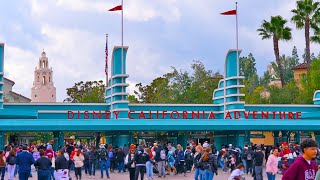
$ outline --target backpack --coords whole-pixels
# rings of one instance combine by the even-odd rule
[[[190,151],[187,151],[185,154],[185,159],[189,161],[192,160],[192,155]]]
[[[166,159],[166,155],[165,150],[161,150],[160,153],[160,158],[161,160],[165,160]]]
[[[101,150],[100,148],[99,155],[100,159],[103,160],[107,160],[108,156],[107,154],[107,150],[103,148]]]
[[[9,159],[8,164],[11,165],[15,165],[15,156],[10,156]]]
[[[113,159],[114,155],[112,150],[111,149],[108,153],[109,158]]]
[[[251,153],[248,153],[247,156],[247,160],[252,160],[252,158]]]

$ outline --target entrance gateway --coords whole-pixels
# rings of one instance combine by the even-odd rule
[[[250,143],[250,131],[269,131],[273,132],[274,143],[280,143],[279,132],[280,130],[284,141],[287,137],[289,132],[294,132],[296,141],[300,141],[300,131],[314,131],[316,141],[320,141],[320,91],[314,92],[314,105],[247,105],[239,98],[245,95],[240,93],[240,88],[245,87],[239,83],[244,77],[240,76],[236,50],[231,50],[227,52],[225,63],[226,73],[225,79],[220,80],[218,87],[213,93],[212,104],[128,104],[126,88],[129,84],[125,82],[129,76],[126,72],[126,58],[128,47],[123,47],[123,61],[121,61],[122,46],[114,46],[111,63],[111,74],[106,91],[106,103],[3,103],[4,48],[4,44],[0,44],[0,149],[3,149],[5,141],[5,132],[53,132],[55,147],[63,146],[65,131],[99,132],[105,135],[107,143],[122,146],[133,141],[133,131],[155,131],[168,132],[168,139],[175,143],[181,143],[185,148],[188,138],[187,132],[199,132],[203,131],[214,132],[214,143],[218,148],[223,144],[232,144],[236,146],[243,146]],[[260,137],[257,133],[254,137]]]

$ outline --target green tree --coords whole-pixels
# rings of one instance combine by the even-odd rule
[[[315,54],[313,53],[311,53],[310,58],[311,61],[315,59],[316,59]],[[302,56],[303,59],[306,59],[306,50],[305,48],[304,53]]]
[[[296,46],[294,46],[292,52],[292,57],[296,65],[300,64],[299,63],[299,59],[300,61],[298,53]]]
[[[272,38],[273,40],[274,52],[279,71],[279,72],[282,88],[285,84],[285,82],[283,72],[283,68],[281,64],[280,58],[279,45],[279,41],[282,40],[289,41],[292,37],[291,32],[291,28],[285,26],[287,22],[288,21],[284,19],[280,16],[272,16],[270,22],[265,21],[264,19],[261,26],[262,27],[257,30],[262,37],[262,39],[268,39]]]
[[[314,29],[317,33],[319,31],[319,27],[316,25],[319,23],[320,13],[320,6],[318,1],[314,2],[313,0],[300,0],[296,2],[296,8],[291,11],[294,15],[291,19],[296,25],[297,29],[304,29],[305,33],[306,52],[305,61],[307,63],[310,65],[311,58],[310,55],[310,28]],[[311,36],[311,40],[313,41],[317,41],[317,36]]]
[[[239,61],[240,61],[240,75],[243,75],[247,81],[249,78],[249,77],[253,76],[256,72],[257,71],[255,67],[256,63],[255,64],[255,59],[251,53],[247,56],[249,57],[241,57]]]
[[[260,84],[266,87],[267,85],[268,87],[268,85],[272,79],[272,78],[268,71],[265,71],[264,74],[260,79]]]
[[[128,99],[129,103],[139,103],[139,100],[134,96],[136,95],[129,95],[127,99]]]
[[[64,102],[75,103],[104,103],[105,101],[105,85],[104,85],[102,80],[98,81],[88,81],[84,83],[83,81],[74,84],[74,86],[70,88],[67,88],[67,96],[68,96],[64,101]]]
[[[247,104],[266,104],[268,103],[268,99],[264,97],[261,96],[261,92],[265,90],[265,87],[263,86],[257,86],[253,91],[251,95],[245,98],[246,105]]]
[[[201,104],[208,104],[212,103],[212,96],[214,89],[218,88],[218,83],[221,78],[222,80],[222,75],[218,73],[218,72],[214,74],[211,70],[206,70],[204,64],[198,61],[195,61],[191,66],[191,67],[193,71],[192,78],[191,77],[192,81],[190,88],[186,92],[184,97],[186,102],[190,103]]]
[[[316,59],[311,62],[310,70],[307,74],[306,76],[301,79],[301,87],[303,87],[299,97],[299,102],[305,104],[313,104],[313,95],[315,91],[320,89],[320,59]]]
[[[172,95],[170,95],[171,92],[169,88],[169,79],[170,73],[167,73],[169,74],[165,74],[163,77],[159,77],[153,80],[151,84],[145,86],[140,83],[136,84],[136,86],[138,89],[139,90],[134,93],[138,96],[142,103],[168,103],[171,101],[172,97]]]
[[[193,61],[195,62],[191,65],[192,75],[185,71],[175,69],[177,68],[172,67],[172,72],[166,74],[161,77],[154,79],[150,85],[142,85],[142,83],[137,84],[136,87],[139,89],[134,93],[138,96],[142,103],[179,103],[192,104],[190,103],[199,104],[205,104],[212,103],[212,94],[215,88],[217,88],[219,80],[223,77],[217,71],[214,75],[211,70],[207,70],[204,65],[204,64],[199,61]]]
[[[272,104],[293,104],[297,103],[297,98],[299,95],[299,90],[294,81],[290,82],[284,87],[282,88],[276,86],[272,86],[268,87],[268,91],[270,92],[269,103]]]
[[[294,73],[292,69],[294,67],[297,65],[295,59],[288,56],[283,55],[280,57],[280,61],[283,68],[283,74],[285,83],[287,83],[293,80],[294,76]],[[278,65],[275,63],[273,62],[271,63],[274,70],[277,78],[281,77],[280,76]]]

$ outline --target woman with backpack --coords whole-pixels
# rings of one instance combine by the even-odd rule
[[[8,164],[7,169],[8,167],[8,180],[13,180],[14,178],[14,172],[16,167],[15,162],[16,154],[14,150],[12,149],[9,153],[9,155],[6,160],[7,164]]]
[[[205,171],[204,177],[201,177],[205,180],[213,180],[214,174],[218,174],[217,170],[218,170],[214,155],[212,153],[212,149],[210,148],[206,148],[206,150],[202,156],[200,161],[200,165]]]
[[[51,171],[52,163],[50,159],[46,157],[44,152],[41,148],[40,152],[40,156],[42,156],[36,160],[34,166],[38,169],[37,174],[38,172],[38,180],[47,180],[49,179],[51,175]]]
[[[82,168],[84,165],[83,160],[84,162],[84,157],[81,152],[81,149],[79,148],[76,154],[77,155],[74,155],[73,159],[75,166],[75,175],[77,180],[79,180],[77,179],[81,180],[82,174]]]

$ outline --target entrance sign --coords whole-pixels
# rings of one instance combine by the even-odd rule
[[[216,119],[215,112],[211,111],[210,112],[206,111],[175,111],[177,110],[170,111],[141,111],[137,112],[131,109],[128,113],[128,118],[131,119]],[[277,119],[278,116],[281,119],[294,119],[301,120],[301,112],[279,112],[275,111],[271,112],[259,111],[251,111],[253,112],[247,111],[227,111],[224,119]],[[104,111],[92,111],[87,110],[83,111],[67,111],[67,119],[119,119],[119,115],[120,111],[112,111],[108,110]],[[135,113],[139,114],[138,118],[134,118],[132,115]],[[114,116],[114,118],[111,118],[112,113]]]
[[[63,145],[64,141],[64,132],[77,131],[99,132],[106,138],[106,142],[118,146],[131,143],[134,131],[158,131],[176,134],[176,138],[170,137],[173,144],[181,143],[184,147],[188,140],[187,132],[214,132],[214,142],[217,148],[224,144],[232,144],[236,146],[242,146],[246,143],[250,143],[250,131],[273,131],[274,142],[279,142],[279,130],[283,136],[293,132],[300,138],[300,131],[313,131],[320,142],[320,105],[320,91],[315,92],[313,105],[277,105],[263,104],[259,105],[247,104],[239,99],[245,95],[240,93],[240,89],[245,86],[239,83],[243,77],[238,75],[239,71],[237,60],[240,51],[234,50],[228,50],[226,57],[226,73],[225,79],[220,80],[218,87],[213,93],[212,100],[212,104],[130,104],[127,100],[128,93],[126,89],[129,84],[125,82],[129,76],[126,72],[126,60],[128,47],[117,46],[113,48],[111,63],[111,72],[106,91],[106,103],[3,103],[2,96],[3,81],[4,45],[0,43],[0,148],[3,149],[5,141],[5,132],[19,132],[23,131],[42,132],[53,132],[56,147]],[[121,61],[122,55],[123,48],[123,61]]]

